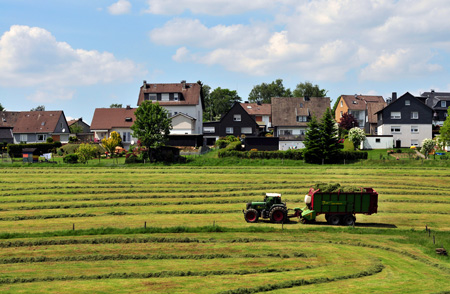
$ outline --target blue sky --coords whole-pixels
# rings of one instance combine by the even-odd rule
[[[24,111],[43,104],[47,110],[63,110],[68,118],[80,118],[90,124],[95,108],[106,107],[113,103],[136,106],[139,89],[143,81],[160,83],[193,82],[200,80],[212,88],[221,87],[237,91],[244,102],[254,85],[282,78],[285,87],[293,89],[300,82],[309,81],[327,90],[330,98],[334,100],[341,94],[375,94],[390,98],[392,91],[401,94],[407,91],[415,95],[431,89],[438,91],[450,91],[449,57],[450,47],[450,7],[447,0],[257,0],[250,1],[232,0],[107,0],[46,1],[0,0],[0,102],[7,110]]]

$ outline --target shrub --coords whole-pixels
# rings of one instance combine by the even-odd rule
[[[79,139],[75,136],[70,136],[69,139],[69,143],[76,143],[78,140]]]
[[[46,140],[47,143],[53,143],[54,141],[55,140],[51,137],[48,137]]]
[[[64,163],[73,164],[78,162],[78,155],[76,154],[69,154],[65,156],[64,157],[63,159]]]
[[[61,142],[55,142],[53,143],[44,143],[24,144],[9,144],[7,145],[8,153],[11,157],[22,157],[22,149],[25,148],[37,148],[39,153],[47,153],[52,152],[56,148],[61,146]]]
[[[225,148],[229,143],[229,141],[221,139],[220,139],[215,142],[215,146],[216,146],[220,149]]]

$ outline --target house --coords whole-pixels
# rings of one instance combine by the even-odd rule
[[[252,116],[252,117],[265,132],[267,132],[270,130],[268,129],[272,127],[271,121],[272,123],[271,112],[271,104],[267,103],[252,103],[244,102],[246,103],[241,103],[241,105],[248,114]]]
[[[354,94],[356,95],[341,95],[338,99],[338,104],[335,111],[335,120],[339,123],[341,118],[345,112],[353,115],[358,122],[358,126],[362,129],[369,134],[376,134],[377,130],[377,116],[374,114],[386,106],[386,102],[382,96],[360,95]]]
[[[13,125],[13,129],[14,143],[45,143],[48,138],[53,138],[54,141],[58,141],[62,143],[67,143],[69,138],[70,131],[63,111],[28,111],[24,112],[18,112],[17,119]]]
[[[181,81],[181,83],[166,83],[168,84],[155,83],[151,84],[144,81],[140,89],[137,106],[141,105],[143,101],[147,101],[158,102],[160,106],[161,106],[168,110],[169,115],[172,119],[172,124],[173,128],[171,132],[172,135],[185,135],[202,134],[203,122],[203,117],[204,103],[200,83],[186,83],[186,81]]]
[[[78,126],[80,131],[73,135],[76,135],[78,139],[84,142],[89,142],[93,140],[94,138],[93,134],[90,130],[90,126],[81,119],[83,118],[78,118],[80,119],[75,119],[68,121],[69,128],[72,130],[72,126]]]
[[[415,146],[421,146],[422,141],[427,138],[432,138],[432,126],[433,110],[422,101],[420,97],[416,97],[408,92],[397,99],[397,93],[393,92],[392,95],[392,101],[384,108],[376,113],[378,120],[378,135],[392,135],[395,148]]]
[[[90,129],[93,133],[94,141],[99,142],[104,138],[108,138],[113,131],[119,133],[122,139],[122,144],[125,149],[129,149],[130,145],[137,143],[137,139],[131,136],[132,132],[131,127],[136,119],[134,112],[136,111],[136,108],[131,108],[129,105],[125,108],[96,108],[94,114]]]
[[[448,112],[448,108],[450,105],[450,92],[435,92],[433,89],[429,92],[425,92],[421,94],[420,98],[425,98],[425,103],[433,109],[433,125],[442,126],[447,117]]]
[[[214,145],[216,140],[217,140],[221,137],[224,137],[229,135],[233,135],[237,137],[248,136],[257,136],[260,132],[260,126],[244,108],[241,103],[234,103],[230,110],[224,115],[222,117],[220,121],[212,122],[203,122],[203,135],[206,145]]]
[[[313,115],[320,121],[327,108],[330,108],[330,97],[271,97],[272,113],[272,126],[274,129],[274,136],[280,137],[280,150],[286,150],[292,148],[304,148],[303,142],[307,129],[307,125]]]
[[[0,141],[1,143],[5,142],[10,144],[14,143],[13,129],[15,124],[20,116],[20,112],[2,111],[0,111]]]

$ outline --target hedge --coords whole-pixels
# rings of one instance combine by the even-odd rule
[[[218,157],[232,157],[252,159],[284,159],[303,160],[303,155],[302,150],[298,150],[276,151],[244,151],[230,150],[227,148],[223,150],[219,150]]]
[[[44,143],[22,144],[8,144],[7,146],[8,150],[8,154],[12,157],[22,157],[22,149],[25,148],[37,148],[38,152],[42,153],[48,153],[62,146],[61,142],[54,142],[52,143]]]

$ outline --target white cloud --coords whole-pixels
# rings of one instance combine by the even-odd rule
[[[215,1],[207,0],[148,0],[148,9],[144,11],[152,14],[175,15],[181,14],[185,11],[188,10],[195,14],[221,15],[240,14],[249,11],[265,9],[269,10],[275,6],[281,0],[254,0],[250,1],[234,0],[213,0]]]
[[[39,103],[50,103],[63,100],[72,100],[74,93],[75,95],[75,91],[71,90],[68,90],[64,88],[47,88],[45,89],[41,89],[37,90],[33,93],[31,95],[27,96],[27,100],[28,100]]]
[[[111,52],[99,52],[94,50],[74,49],[67,43],[57,41],[51,33],[42,28],[14,25],[0,37],[0,85],[10,87],[37,86],[46,88],[65,87],[71,87],[83,85],[91,85],[101,83],[110,83],[116,81],[126,81],[137,75],[143,74],[143,70],[131,60],[117,60]],[[39,92],[30,98],[37,100],[43,97]]]
[[[117,15],[126,14],[130,13],[131,9],[131,4],[129,1],[125,0],[120,0],[108,7],[108,11],[110,14]]]

